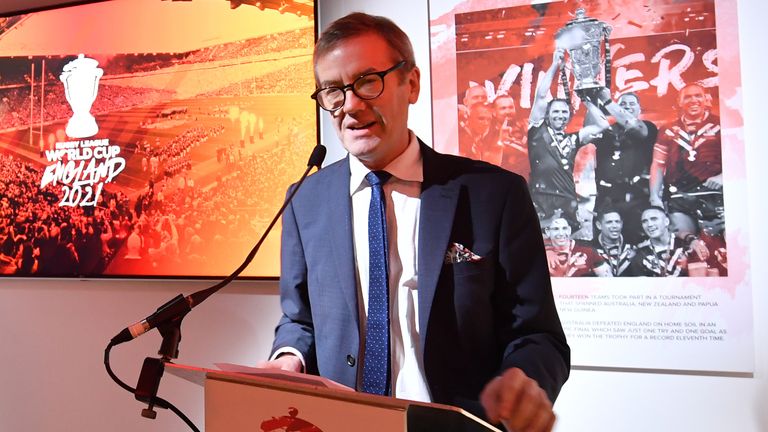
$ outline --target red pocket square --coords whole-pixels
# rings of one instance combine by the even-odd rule
[[[447,264],[453,264],[465,262],[477,262],[483,259],[482,257],[476,254],[461,244],[457,243],[452,243],[448,249],[445,254],[444,261]]]

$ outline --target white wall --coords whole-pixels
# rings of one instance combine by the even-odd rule
[[[178,293],[188,294],[209,285],[203,282],[95,281],[39,281],[0,279],[0,431],[183,431],[188,430],[172,413],[162,410],[155,421],[138,416],[142,406],[110,381],[103,369],[103,350],[110,338],[123,327],[143,317]],[[761,0],[738,1],[744,93],[745,137],[747,143],[752,251],[754,303],[756,363],[755,378],[731,378],[631,373],[574,371],[556,405],[559,432],[644,431],[715,431],[768,432],[768,301],[768,272],[763,267],[768,261],[768,251],[758,246],[768,243],[768,232],[761,224],[768,211],[762,181],[768,154],[760,126],[766,109],[760,103],[767,99],[764,41],[768,40],[764,19],[768,14],[768,6]],[[269,348],[272,330],[279,314],[275,283],[238,282],[215,295],[185,318],[179,362],[209,367],[215,362],[253,363],[265,357]],[[388,15],[401,24],[413,39],[424,78],[428,78],[428,39],[426,2],[366,0],[353,3],[348,0],[321,0],[321,18],[330,20],[353,9]],[[133,386],[144,357],[155,355],[160,339],[155,332],[113,350],[113,368]],[[202,390],[173,376],[164,378],[159,395],[175,403],[203,427]],[[429,95],[427,90],[410,125],[425,139],[430,139]],[[331,138],[330,129],[325,128],[324,135]]]
[[[57,431],[183,431],[187,429],[170,411],[160,410],[155,421],[140,417],[141,404],[110,380],[103,365],[103,353],[107,343],[119,330],[149,314],[166,301],[180,293],[188,294],[211,285],[210,283],[173,281],[159,282],[124,281],[33,281],[0,279],[0,431],[38,432]],[[195,309],[183,320],[179,362],[213,368],[213,362],[254,363],[268,355],[274,325],[280,315],[275,282],[236,282]],[[135,386],[143,359],[149,356],[156,357],[161,337],[154,331],[133,341],[114,348],[111,357],[115,373],[130,385]],[[204,426],[202,389],[173,376],[165,376],[158,395],[174,403],[200,427]]]
[[[765,162],[768,158],[762,126],[766,112],[764,101],[768,99],[765,70],[768,64],[763,53],[768,34],[764,19],[768,11],[767,3],[759,0],[741,0],[737,2],[738,12],[743,94],[744,130],[747,160],[748,196],[751,250],[755,354],[755,378],[738,378],[607,372],[574,371],[556,405],[560,418],[557,431],[721,431],[768,432],[768,319],[768,271],[765,267],[768,257],[764,246],[768,240],[768,235],[762,224],[768,209],[764,186]]]

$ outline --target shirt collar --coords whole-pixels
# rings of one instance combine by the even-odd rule
[[[686,118],[684,114],[681,117],[681,122],[682,122],[684,126],[689,127],[694,125],[698,126],[700,124],[704,123],[709,117],[710,113],[709,111],[705,111],[704,115],[699,119],[693,119],[693,120]]]
[[[404,151],[383,169],[388,172],[396,179],[406,181],[423,182],[423,161],[418,140],[413,132],[409,130],[409,141],[408,145]],[[359,190],[368,186],[364,180],[367,173],[371,171],[358,159],[350,154],[349,158],[350,170],[350,196]]]

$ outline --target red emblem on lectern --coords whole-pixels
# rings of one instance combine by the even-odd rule
[[[298,417],[298,409],[293,407],[289,407],[287,416],[273,417],[270,419],[263,421],[260,426],[262,432],[273,432],[277,431],[294,432],[323,432],[320,428],[305,420]]]

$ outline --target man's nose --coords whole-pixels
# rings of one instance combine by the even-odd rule
[[[355,94],[351,88],[345,91],[345,99],[344,104],[342,108],[346,114],[347,113],[355,112],[365,107],[366,101]]]

